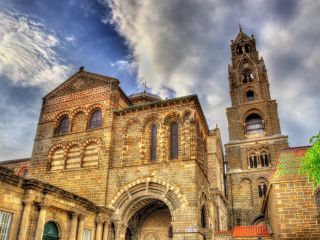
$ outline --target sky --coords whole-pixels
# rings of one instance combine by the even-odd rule
[[[228,142],[228,128],[225,111],[231,105],[226,67],[231,63],[230,41],[238,35],[240,22],[245,33],[255,36],[259,53],[264,58],[268,73],[272,98],[277,100],[282,133],[289,136],[289,146],[307,145],[309,138],[319,132],[320,110],[320,1],[316,0],[180,0],[163,0],[159,1],[141,0],[15,0],[0,0],[0,160],[30,157],[43,97],[77,71],[81,65],[88,71],[118,78],[122,87],[128,95],[143,90],[142,82],[147,82],[150,92],[169,98],[192,94],[197,94],[200,100],[210,128],[214,128],[217,123],[221,130],[223,143]]]

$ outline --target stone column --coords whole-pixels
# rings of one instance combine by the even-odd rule
[[[102,240],[102,233],[103,221],[101,217],[99,216],[97,216],[96,221],[96,236],[95,240]]]
[[[125,234],[126,226],[123,224],[119,222],[114,224],[115,226],[115,228],[116,232],[115,230],[116,235],[115,236],[115,240],[118,240],[125,239]]]
[[[78,214],[73,212],[72,214],[71,212],[71,227],[69,236],[69,240],[76,240],[77,229],[78,221],[78,216],[79,216]]]
[[[103,239],[104,240],[108,240],[109,230],[110,221],[106,221],[104,224]]]
[[[18,238],[18,240],[25,240],[27,236],[26,237],[29,224],[30,217],[30,213],[33,202],[32,200],[28,200],[24,201],[24,206],[21,220],[20,224],[20,228]]]
[[[42,239],[43,235],[44,227],[46,219],[46,214],[48,205],[46,204],[41,204],[40,207],[41,208],[38,219],[36,230],[35,239]]]
[[[78,227],[77,240],[82,240],[83,231],[84,223],[85,216],[82,214],[80,215],[79,216],[79,222]]]

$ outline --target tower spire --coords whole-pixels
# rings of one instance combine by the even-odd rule
[[[242,32],[242,27],[240,21],[239,22],[239,31]]]

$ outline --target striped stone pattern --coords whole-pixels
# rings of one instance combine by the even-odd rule
[[[57,149],[52,156],[51,161],[51,169],[49,170],[53,171],[55,170],[59,170],[63,169],[64,163],[64,150],[60,148],[61,149]]]
[[[80,150],[81,150],[79,146],[75,145],[76,146],[71,147],[68,152],[67,156],[66,165],[66,169],[79,168],[80,168],[81,158]]]
[[[83,162],[82,166],[85,167],[93,167],[98,165],[98,150],[97,145],[96,143],[92,143],[85,147]]]

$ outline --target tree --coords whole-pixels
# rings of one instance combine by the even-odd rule
[[[304,157],[302,162],[301,169],[300,169],[302,174],[306,174],[309,180],[313,180],[315,186],[320,187],[320,130],[319,133],[316,135],[310,138],[309,141],[312,145],[307,151],[305,156]]]

